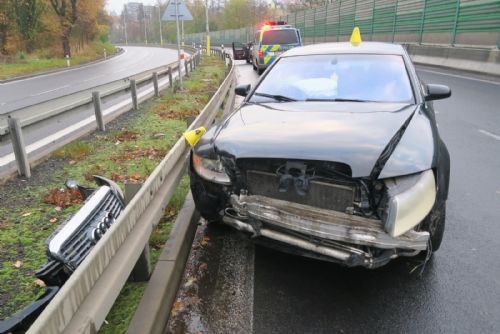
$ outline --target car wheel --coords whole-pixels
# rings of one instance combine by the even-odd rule
[[[258,72],[258,74],[260,75],[266,70],[264,69],[260,69],[259,67]]]
[[[437,251],[440,247],[444,234],[445,227],[446,209],[446,201],[439,204],[437,203],[422,223],[422,229],[430,233],[430,239],[432,247],[433,252]]]

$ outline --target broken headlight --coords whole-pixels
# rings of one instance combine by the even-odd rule
[[[192,155],[192,164],[193,168],[198,175],[203,178],[209,181],[221,184],[229,185],[231,182],[229,177],[225,171],[220,159],[215,159],[217,160],[204,158],[194,153]]]
[[[387,190],[387,200],[385,226],[386,232],[393,237],[397,237],[405,233],[413,228],[417,225],[428,215],[434,204],[436,196],[436,186],[433,170],[428,170],[420,173],[384,180]]]

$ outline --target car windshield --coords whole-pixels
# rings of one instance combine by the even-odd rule
[[[318,55],[287,57],[281,58],[263,79],[250,99],[251,102],[272,102],[279,101],[283,102],[296,101],[341,101],[411,103],[413,99],[413,93],[403,58],[396,55],[346,54],[340,55]]]
[[[288,44],[293,44],[298,43],[297,32],[293,29],[285,29],[283,30],[272,30],[264,31],[262,39],[262,45],[270,45],[281,44],[279,45]]]

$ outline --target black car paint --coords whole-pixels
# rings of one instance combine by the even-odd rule
[[[396,145],[389,150],[389,157],[382,163],[383,167],[376,175],[378,179],[412,174],[433,168],[436,177],[437,191],[436,205],[443,203],[447,199],[449,186],[450,158],[447,148],[439,136],[432,102],[427,93],[426,87],[419,80],[408,55],[403,49],[400,55],[404,59],[415,97],[414,104],[407,105],[384,103],[334,102],[315,102],[255,103],[249,102],[260,84],[258,83],[247,96],[243,104],[235,111],[209,130],[194,149],[194,153],[207,158],[228,157],[230,162],[242,158],[282,158],[304,160],[316,160],[342,162],[351,166],[353,178],[367,178],[374,176],[373,172],[375,165],[381,163],[382,153],[397,133],[401,132]],[[260,81],[264,79],[268,72],[278,63],[279,59],[266,70]],[[407,126],[401,129],[409,119]]]

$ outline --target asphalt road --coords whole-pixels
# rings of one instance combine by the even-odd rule
[[[177,58],[177,51],[169,49],[152,47],[128,47],[123,47],[125,53],[104,61],[68,70],[0,84],[0,115],[18,109],[86,89],[128,77],[147,70],[174,62]]]
[[[195,293],[197,302],[195,307],[188,306],[170,321],[167,332],[179,333],[186,329],[190,332],[262,333],[500,333],[500,197],[500,81],[474,77],[468,74],[418,66],[419,75],[425,82],[447,84],[453,91],[453,98],[435,102],[440,132],[449,149],[452,163],[450,192],[447,207],[446,233],[441,248],[427,264],[423,271],[413,270],[418,263],[414,260],[399,259],[377,270],[351,268],[281,253],[252,244],[232,231],[223,229],[224,236],[211,228],[200,228],[210,241],[205,247],[195,246],[197,263],[188,263],[192,275],[199,275]],[[251,83],[257,78],[249,65],[238,62],[238,83]],[[185,284],[179,295],[179,300],[190,296]],[[246,261],[224,261],[238,254]],[[251,317],[241,317],[241,309],[252,312]],[[215,314],[212,300],[218,300],[219,309]],[[254,291],[249,296],[238,291]],[[247,249],[256,249],[250,256]]]

